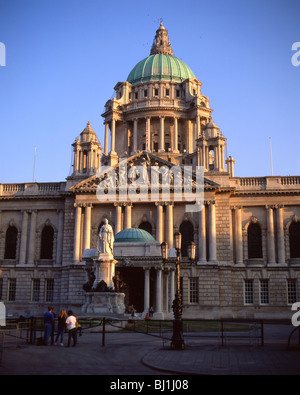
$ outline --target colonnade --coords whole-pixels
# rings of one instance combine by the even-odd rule
[[[156,273],[155,304],[155,313],[160,314],[164,312],[172,312],[172,304],[175,298],[175,269],[169,269],[166,271],[164,271],[162,266],[155,267]],[[149,311],[150,303],[150,267],[144,267],[144,313],[147,313]]]
[[[147,151],[151,151],[151,122],[153,118],[159,118],[160,122],[158,145],[158,152],[165,152],[165,121],[167,117],[173,119],[173,125],[174,131],[171,143],[171,152],[175,153],[179,153],[178,146],[179,137],[178,124],[180,117],[179,115],[167,116],[166,115],[160,116],[150,116],[136,117],[129,121],[124,121],[124,127],[125,131],[123,135],[127,136],[128,126],[128,122],[133,122],[131,154],[135,153],[139,150],[141,150],[138,140],[138,122],[143,121],[145,125],[143,129],[146,135],[146,139],[145,143]],[[105,121],[104,155],[116,155],[116,118],[112,117],[110,121]],[[187,123],[187,139],[186,144],[187,148],[187,152],[193,152],[194,148],[192,141],[195,141],[201,135],[201,118],[199,114],[193,120],[185,119]],[[195,122],[195,135],[190,136],[191,122]],[[109,128],[111,132],[111,138],[110,151],[109,149]],[[126,152],[129,147],[127,146],[123,148]]]
[[[216,216],[215,201],[207,201],[199,213],[199,221],[198,254],[200,262],[207,262],[207,255],[209,262],[217,262],[216,233]],[[92,204],[88,203],[84,204],[79,203],[75,204],[76,209],[75,214],[74,245],[73,257],[74,261],[79,262],[81,257],[81,251],[91,248],[90,242],[91,228],[91,216]],[[174,247],[174,202],[155,202],[156,212],[156,240],[160,243],[167,241],[169,249]],[[115,212],[115,234],[124,229],[128,229],[132,227],[132,212],[133,206],[132,202],[114,202]],[[83,215],[84,212],[84,224],[81,223]],[[81,243],[82,234],[81,230],[83,227],[83,239]],[[207,230],[206,221],[208,221],[208,233]],[[209,207],[207,211],[205,207]],[[208,251],[206,250],[208,244]]]
[[[225,145],[224,140],[217,137],[214,142],[214,146],[210,144],[207,138],[202,138],[200,142],[198,142],[197,158],[197,162],[198,166],[203,166],[205,171],[211,170],[220,171],[226,171],[224,166],[225,162]],[[214,152],[213,157],[213,161],[211,160],[210,155],[210,149],[213,148]],[[213,169],[210,168],[210,165],[213,165]]]

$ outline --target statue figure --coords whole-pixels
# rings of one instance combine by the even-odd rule
[[[114,235],[112,227],[108,222],[108,219],[105,219],[105,222],[100,229],[97,242],[97,249],[98,253],[107,253],[111,255],[113,255],[113,251]]]
[[[114,288],[116,292],[123,292],[126,286],[126,284],[121,280],[120,276],[120,272],[118,270],[116,274],[113,278]]]

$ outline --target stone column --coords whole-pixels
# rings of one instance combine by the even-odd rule
[[[196,119],[196,129],[197,137],[198,139],[201,133],[201,119],[200,115],[197,114]]]
[[[133,137],[133,153],[136,153],[137,151],[137,142],[138,126],[138,120],[136,117],[134,120]]]
[[[123,121],[124,133],[124,153],[125,151],[128,155],[128,147],[129,149],[128,143],[128,139],[129,131],[127,121]]]
[[[215,170],[219,170],[219,146],[216,146],[214,149],[214,168]]]
[[[91,226],[91,212],[92,206],[91,204],[87,204],[85,208],[84,225],[84,236],[83,250],[88,249],[90,249],[90,244]]]
[[[150,306],[150,269],[148,268],[144,268],[144,314],[148,313]]]
[[[156,271],[156,309],[156,313],[161,313],[162,311],[162,291],[161,286],[162,272],[161,268],[157,268]]]
[[[199,248],[199,263],[206,262],[206,221],[205,216],[206,218],[205,211],[205,205],[203,204],[202,208],[199,212],[199,238],[198,242]]]
[[[177,153],[179,152],[178,149],[178,118],[176,117],[174,117],[174,145],[173,152]]]
[[[277,209],[277,233],[278,253],[278,263],[281,264],[285,265],[286,264],[285,259],[285,251],[284,234],[283,215],[283,206],[279,205]]]
[[[172,202],[168,202],[166,205],[166,241],[168,244],[168,248],[173,248],[173,204]]]
[[[116,154],[115,149],[115,124],[116,122],[114,118],[113,118],[111,122],[111,154]]]
[[[235,236],[236,256],[236,264],[243,264],[243,249],[242,230],[241,211],[241,207],[236,207],[235,210]]]
[[[84,157],[83,152],[80,148],[79,153],[79,172],[82,173],[83,171],[83,161]]]
[[[165,118],[166,117],[162,116],[160,118],[160,128],[159,143],[159,147],[158,152],[165,152],[164,135],[164,122]]]
[[[131,228],[131,213],[132,205],[131,203],[127,203],[125,207],[125,229],[127,229]]]
[[[116,211],[116,221],[115,232],[116,234],[120,232],[122,229],[122,205],[119,203],[115,203]]]
[[[19,264],[25,264],[26,260],[26,249],[27,245],[28,225],[28,213],[27,211],[23,211],[22,227],[21,234],[20,247]]]
[[[78,262],[80,261],[80,254],[81,234],[81,218],[82,210],[81,205],[75,203],[74,206],[76,207],[75,220],[74,239],[73,261]]]
[[[216,224],[215,205],[215,201],[211,201],[209,205],[209,261],[212,262],[216,262],[217,258],[216,257]]]
[[[270,206],[266,206],[267,210],[267,240],[268,260],[268,264],[275,264],[275,248],[274,229],[273,210],[274,209]]]
[[[160,242],[158,243],[162,243],[163,241],[163,207],[162,203],[158,202],[156,202],[157,209],[156,226],[156,240]]]
[[[77,146],[77,143],[74,149],[74,164],[73,169],[74,173],[77,173],[78,172],[79,162],[79,154]]]
[[[148,117],[146,117],[146,134],[145,149],[146,151],[150,151],[151,143],[151,119],[148,115]]]
[[[109,150],[108,152],[109,140],[108,142],[109,138],[109,124],[107,123],[105,123],[105,142],[104,149],[104,153],[107,157]]]
[[[63,230],[64,214],[63,210],[59,210],[58,215],[59,216],[58,221],[58,228],[57,243],[56,260],[56,264],[59,265],[62,263],[62,259],[63,241]]]
[[[36,238],[36,223],[37,211],[35,210],[34,209],[31,213],[30,228],[29,239],[29,243],[28,261],[27,261],[29,265],[33,265],[34,264],[35,256],[35,252],[36,242],[35,244]]]

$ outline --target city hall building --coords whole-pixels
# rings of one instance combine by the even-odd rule
[[[145,313],[152,305],[157,318],[171,318],[175,286],[174,232],[182,233],[181,266],[181,286],[183,301],[183,318],[291,318],[291,304],[299,300],[300,272],[300,176],[234,177],[234,159],[227,155],[227,139],[213,120],[209,99],[200,92],[202,84],[187,65],[173,54],[167,31],[162,23],[156,33],[149,56],[142,60],[129,72],[127,80],[116,84],[114,98],[106,102],[103,117],[106,138],[101,143],[89,122],[73,143],[73,172],[62,182],[7,184],[0,184],[0,300],[4,302],[8,315],[42,314],[50,303],[56,312],[63,308],[71,308],[79,315],[86,301],[83,286],[87,280],[86,263],[82,256],[85,250],[95,248],[100,227],[107,218],[114,230],[114,257],[118,261],[116,268],[125,284],[126,304],[133,304],[139,313]],[[170,178],[170,192],[168,198],[162,195],[161,173],[169,169],[171,173],[175,165],[177,169],[192,168],[192,186],[196,189],[195,170],[198,165],[204,168],[204,193],[202,210],[186,210],[187,202],[176,195],[175,176]],[[121,179],[125,172],[127,191],[134,182],[130,177],[130,170],[135,168],[144,169],[144,173],[149,179],[149,197],[150,191],[151,168],[159,169],[155,199],[131,199],[121,188]],[[112,168],[115,175],[115,195],[108,194],[106,199],[99,199],[99,187],[110,180],[105,168]],[[164,241],[168,243],[170,259],[166,262],[162,260],[160,244]],[[196,258],[191,262],[188,252],[190,241],[196,244]]]

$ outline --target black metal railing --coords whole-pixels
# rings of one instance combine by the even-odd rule
[[[211,339],[213,343],[223,346],[230,343],[242,342],[251,345],[257,345],[264,346],[264,320],[211,320],[189,319],[183,319],[183,330],[185,343],[191,347],[199,345],[204,339]],[[172,336],[173,326],[173,320],[139,319],[130,318],[126,319],[118,319],[107,317],[79,317],[79,322],[83,331],[97,327],[102,336],[102,346],[104,346],[106,333],[112,331],[131,332],[143,334],[150,336],[161,338],[164,346],[169,342]],[[21,340],[29,344],[41,344],[44,333],[44,326],[43,317],[30,316],[6,320],[6,327],[1,328],[1,332],[6,336],[15,338],[17,347]],[[51,342],[53,344],[57,326],[55,320],[51,337]],[[300,341],[300,330],[299,332],[299,343]]]

